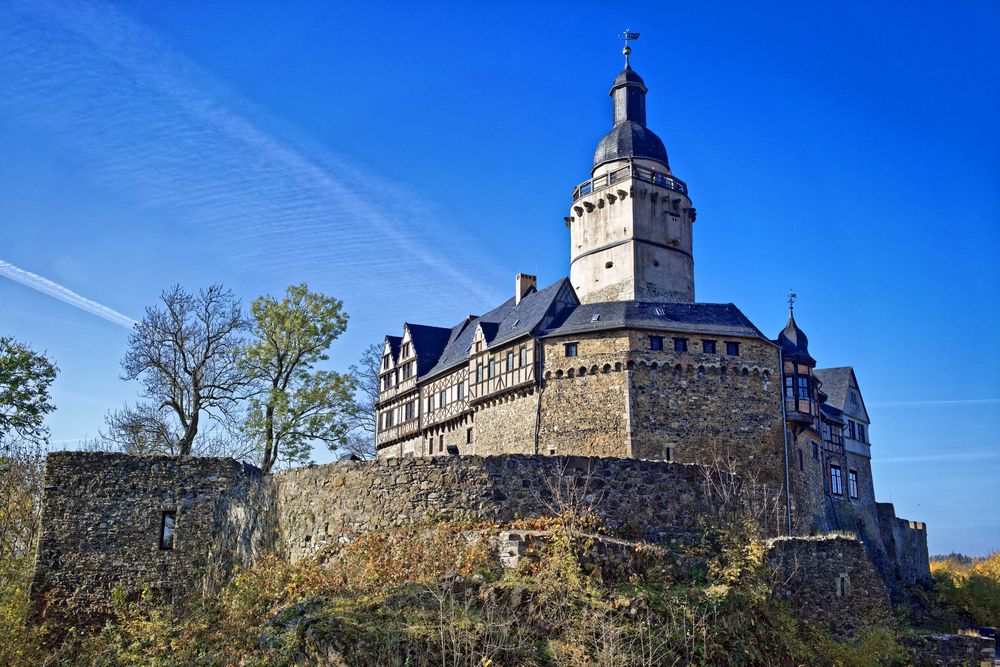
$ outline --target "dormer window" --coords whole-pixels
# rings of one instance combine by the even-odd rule
[[[410,356],[410,344],[408,343],[403,344],[401,353],[400,357],[401,359],[406,358]]]
[[[383,363],[382,365],[383,369],[388,369],[390,365],[391,359],[391,355],[387,354],[383,356]]]

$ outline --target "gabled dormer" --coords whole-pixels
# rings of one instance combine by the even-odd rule
[[[401,341],[401,337],[393,336],[386,336],[384,342],[379,369],[379,381],[380,393],[384,393],[393,389],[398,383],[397,377],[398,357],[400,351]]]

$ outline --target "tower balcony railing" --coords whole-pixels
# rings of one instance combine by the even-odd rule
[[[687,195],[687,186],[683,181],[667,173],[629,163],[629,164],[593,178],[578,185],[573,191],[573,201],[576,201],[582,197],[609,188],[630,178],[660,186],[682,194]]]

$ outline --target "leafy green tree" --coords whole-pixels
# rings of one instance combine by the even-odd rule
[[[0,439],[12,435],[34,442],[42,442],[47,438],[48,432],[43,423],[45,415],[56,409],[50,400],[49,387],[56,377],[57,367],[43,355],[35,352],[29,347],[9,337],[0,337]]]
[[[280,457],[286,462],[303,462],[308,460],[312,441],[321,441],[333,450],[341,447],[347,438],[353,401],[354,383],[350,375],[316,369],[315,364],[329,359],[327,352],[333,341],[345,331],[348,317],[338,299],[310,291],[305,283],[288,287],[282,300],[264,294],[251,305],[251,324],[252,340],[245,350],[245,361],[250,375],[258,386],[259,393],[251,399],[245,429],[261,445],[260,467],[266,472],[271,470]]]
[[[193,295],[177,285],[161,293],[161,306],[148,308],[129,339],[129,348],[123,361],[123,380],[141,379],[144,386],[143,395],[155,405],[157,410],[173,414],[180,426],[176,450],[180,456],[191,456],[203,412],[217,420],[226,419],[249,385],[248,378],[240,363],[241,335],[246,325],[240,301],[229,291],[215,284]]]

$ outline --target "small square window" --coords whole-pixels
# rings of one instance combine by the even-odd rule
[[[162,513],[161,522],[161,527],[159,544],[161,550],[170,550],[174,549],[175,541],[175,525],[176,515],[175,511],[166,511]]]
[[[573,357],[577,356],[578,350],[578,343],[567,343],[564,348],[566,357]]]
[[[716,353],[716,340],[702,340],[703,353],[712,354]]]
[[[685,338],[674,338],[674,350],[678,352],[686,352],[688,349],[688,340]]]
[[[732,356],[739,356],[740,352],[740,346],[738,342],[726,342],[726,347],[727,355]]]
[[[663,349],[663,336],[650,336],[650,349],[658,351]]]

